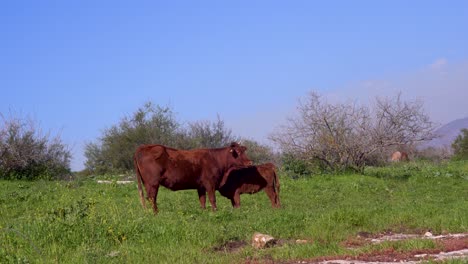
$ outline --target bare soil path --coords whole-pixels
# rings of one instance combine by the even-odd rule
[[[428,232],[424,235],[404,234],[383,234],[373,237],[369,237],[365,234],[344,242],[345,246],[356,249],[368,244],[376,244],[388,241],[397,241],[413,239],[430,239],[436,241],[436,247],[432,249],[422,249],[406,251],[400,251],[390,248],[384,250],[358,254],[355,256],[329,256],[313,259],[292,261],[286,263],[315,264],[383,264],[406,263],[410,264],[422,263],[429,260],[441,262],[450,259],[462,259],[468,261],[468,233],[454,234],[450,234],[435,236]]]

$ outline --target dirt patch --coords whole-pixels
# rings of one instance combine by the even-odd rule
[[[437,242],[440,243],[443,245],[444,251],[448,252],[450,251],[454,251],[462,249],[467,249],[468,247],[468,236],[463,237],[465,238],[452,239],[454,238],[445,239],[441,239],[441,240]]]
[[[427,232],[423,235],[413,234],[397,234],[385,235],[378,237],[370,239],[371,243],[381,243],[387,241],[396,241],[412,239],[428,239],[437,240],[444,239],[457,238],[461,238],[468,237],[468,234],[447,234],[434,236],[431,232]]]
[[[356,250],[356,254],[333,256],[325,256],[316,258],[281,262],[279,263],[321,264],[390,264],[398,262],[402,262],[408,264],[416,264],[431,260],[434,261],[443,261],[451,258],[464,259],[468,259],[468,233],[458,234],[449,234],[434,236],[427,232],[423,235],[411,234],[391,234],[387,232],[380,234],[375,234],[360,232],[355,237],[351,237],[342,243],[342,246]],[[378,244],[387,241],[391,243],[403,240],[411,240],[413,239],[432,239],[435,243],[435,247],[430,249],[417,249],[404,251],[404,250],[393,248],[390,244],[389,248],[362,253],[357,253],[364,247],[373,244]],[[241,240],[230,240],[212,248],[214,252],[234,253],[239,251],[249,244]],[[272,257],[264,257],[261,259],[245,259],[246,263],[275,263]],[[295,240],[291,240],[278,239],[273,246],[282,246],[286,244],[301,244]],[[310,243],[314,243],[313,241],[301,240]]]
[[[433,239],[437,242],[435,248],[429,249],[421,249],[405,251],[397,250],[390,248],[354,255],[332,256],[328,256],[305,260],[297,260],[289,263],[300,263],[304,264],[309,263],[332,264],[356,264],[377,263],[379,264],[401,262],[408,263],[419,263],[430,260],[441,261],[451,258],[468,259],[468,234],[452,234],[436,236],[426,234],[424,235],[408,235],[404,234],[384,235],[380,237],[370,234],[358,234],[358,236],[351,238],[342,243],[346,247],[357,250],[366,245],[380,243],[384,241],[397,241],[415,239]]]
[[[212,248],[212,251],[218,252],[229,253],[233,253],[237,252],[249,244],[245,241],[239,240],[230,240],[232,241],[225,242],[220,245],[216,246]],[[279,247],[283,246],[287,244],[301,244],[314,243],[310,240],[303,240],[283,239],[278,239],[273,241],[269,247]]]
[[[238,251],[247,245],[247,242],[240,240],[235,240],[233,241],[228,241],[218,246],[213,247],[213,251],[218,252],[233,253]]]

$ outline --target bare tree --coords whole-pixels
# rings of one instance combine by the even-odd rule
[[[400,145],[408,145],[412,146],[416,143],[433,139],[435,136],[433,132],[434,128],[434,123],[430,121],[429,116],[423,111],[423,103],[420,101],[406,102],[401,99],[401,92],[394,98],[377,98],[375,106],[375,116],[372,135],[378,144],[375,144],[374,148]]]
[[[318,160],[328,168],[334,170],[340,170],[351,168],[361,171],[371,155],[377,151],[382,151],[386,148],[393,146],[408,145],[433,138],[433,124],[423,110],[421,102],[403,102],[400,94],[393,98],[377,98],[373,108],[353,103],[328,103],[315,92],[311,92],[307,98],[299,101],[298,115],[287,120],[285,124],[269,138],[278,144],[283,153],[290,153],[303,160],[310,162]]]
[[[12,114],[6,117],[0,113],[0,178],[7,179],[26,179],[30,180],[39,179],[55,179],[63,177],[69,174],[70,170],[69,166],[71,157],[70,149],[64,144],[59,136],[51,137],[49,133],[44,134],[36,122],[30,119],[15,116]]]

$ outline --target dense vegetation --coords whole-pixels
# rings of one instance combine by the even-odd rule
[[[453,158],[457,160],[468,160],[468,129],[462,129],[460,135],[458,135],[454,142],[453,141],[452,147],[454,151],[454,156]]]
[[[451,232],[468,232],[468,162],[459,161],[437,165],[411,162],[382,168],[367,167],[362,174],[339,174],[307,175],[294,179],[280,172],[282,209],[272,210],[265,194],[245,195],[241,197],[242,204],[239,210],[232,209],[229,201],[218,194],[218,212],[200,210],[195,190],[173,192],[161,188],[159,196],[160,213],[155,217],[150,210],[144,211],[139,203],[136,184],[98,184],[94,178],[87,178],[71,181],[0,181],[0,263],[221,263],[240,263],[250,260],[283,260],[304,259],[318,256],[340,254],[359,254],[346,248],[341,242],[361,232],[377,233],[389,230],[396,232],[421,233],[430,230],[435,234]],[[289,241],[304,239],[314,242],[306,244],[285,243],[281,246],[256,251],[249,244],[251,236],[256,231]],[[399,250],[434,247],[433,242],[410,241],[398,244]],[[245,241],[247,245],[234,252],[224,251],[222,246],[230,241]]]
[[[180,149],[209,148],[216,148],[228,146],[231,142],[241,140],[240,138],[233,135],[230,129],[226,127],[223,120],[218,116],[216,121],[212,122],[208,121],[199,121],[191,122],[185,125],[176,120],[173,110],[168,107],[155,106],[151,103],[147,103],[131,115],[122,118],[118,124],[104,130],[103,135],[95,142],[88,143],[85,150],[86,164],[86,169],[89,174],[98,174],[124,172],[133,171],[133,155],[135,150],[139,145],[146,144],[160,144],[169,146]],[[256,162],[260,162],[273,159],[273,154],[270,148],[252,140],[243,140],[244,144],[251,149],[249,152],[252,159]]]
[[[382,166],[387,164],[390,153],[396,150],[410,152],[411,158],[428,157],[433,160],[445,159],[449,157],[445,152],[431,151],[425,154],[421,151],[416,151],[415,143],[433,138],[433,124],[423,109],[422,102],[409,102],[402,100],[400,95],[392,98],[376,98],[375,107],[370,107],[349,103],[330,103],[312,91],[298,106],[298,116],[289,120],[269,137],[279,148],[281,154],[274,152],[272,147],[248,138],[244,138],[234,135],[219,116],[213,121],[179,122],[170,107],[162,107],[149,102],[145,104],[130,115],[122,117],[118,123],[104,129],[101,136],[85,146],[85,170],[80,173],[86,175],[116,174],[127,173],[133,170],[133,155],[136,148],[143,144],[161,144],[180,149],[209,148],[225,147],[233,141],[240,141],[248,147],[248,154],[255,164],[272,162],[297,176],[320,172],[332,172],[352,170],[362,173],[366,166]],[[59,136],[50,138],[48,134],[43,135],[40,128],[32,122],[25,122],[24,119],[13,117],[6,118],[0,114],[2,121],[0,125],[0,179],[55,179],[69,177],[71,153]],[[453,145],[456,160],[467,159],[467,136],[460,135]]]

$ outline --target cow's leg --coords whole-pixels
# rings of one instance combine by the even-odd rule
[[[271,187],[266,187],[264,190],[271,202],[272,207],[279,207],[279,204],[276,202],[278,201],[277,194],[276,194],[274,189],[271,185]]]
[[[158,184],[152,185],[148,185],[147,190],[148,199],[152,206],[154,213],[157,214],[158,212],[157,201],[157,197],[159,186],[159,182]]]
[[[213,187],[209,187],[211,188],[207,188],[208,195],[209,199],[212,209],[212,211],[216,211],[217,210],[216,201],[215,192],[215,188]]]
[[[148,208],[146,206],[146,205],[144,197],[144,194],[142,189],[140,189],[139,192],[140,197],[140,201],[144,209]]]
[[[206,209],[206,190],[204,188],[201,188],[197,189],[198,194],[201,208],[204,209]]]
[[[281,206],[279,195],[279,193],[275,192],[275,198],[276,208],[280,208]]]

